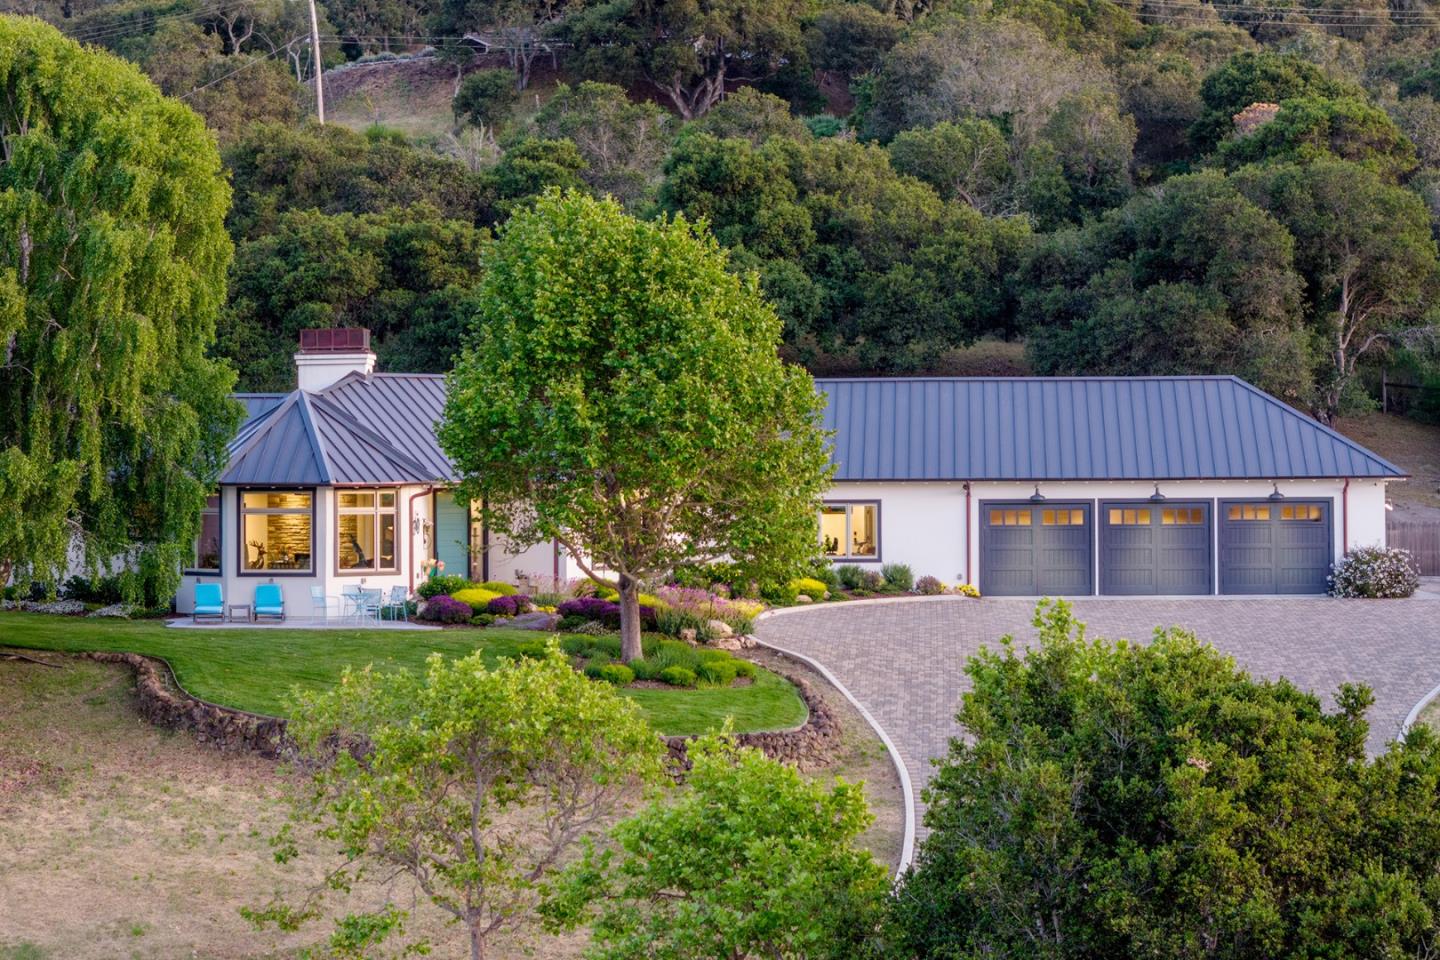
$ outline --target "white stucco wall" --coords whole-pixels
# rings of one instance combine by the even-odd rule
[[[1034,483],[972,483],[968,518],[964,483],[846,483],[836,484],[824,497],[827,502],[880,501],[880,557],[867,563],[901,562],[910,565],[916,576],[933,575],[948,583],[979,582],[980,545],[978,533],[980,502],[992,500],[1027,500],[1035,491]],[[1385,544],[1385,485],[1383,481],[1351,480],[1347,496],[1344,480],[1281,480],[1279,490],[1291,499],[1319,499],[1332,501],[1333,556],[1337,557],[1353,547]],[[1154,482],[1049,482],[1040,484],[1040,492],[1051,501],[1144,500],[1156,490]],[[1269,481],[1162,481],[1158,487],[1170,500],[1264,499],[1273,491]],[[966,527],[970,529],[968,564],[966,554]],[[842,559],[834,562],[868,564],[862,560]]]

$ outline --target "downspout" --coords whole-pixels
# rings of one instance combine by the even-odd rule
[[[552,541],[552,589],[558,589],[560,566],[560,549],[558,539]]]
[[[415,587],[415,558],[416,552],[415,539],[417,535],[414,508],[415,502],[420,496],[433,495],[435,491],[434,485],[430,485],[411,495],[408,501],[408,526],[410,530],[410,555],[408,567],[408,591],[413,594]]]
[[[1349,551],[1348,528],[1348,491],[1350,484],[1350,478],[1346,477],[1342,490],[1342,556],[1347,556]]]
[[[971,484],[968,480],[964,485],[965,493],[965,576],[967,584],[973,584],[971,577]]]

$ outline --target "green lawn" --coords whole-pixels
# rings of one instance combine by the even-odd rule
[[[9,612],[0,614],[0,646],[73,652],[105,650],[141,653],[167,659],[184,688],[205,700],[261,713],[283,715],[286,698],[293,688],[320,689],[335,684],[344,667],[419,668],[431,652],[460,657],[482,648],[489,663],[515,654],[520,643],[537,639],[534,632],[497,629],[432,631],[235,629],[173,629],[158,622],[92,619]],[[807,713],[792,685],[772,673],[761,671],[754,684],[745,687],[684,690],[639,689],[622,691],[642,706],[652,723],[666,734],[689,734],[715,729],[729,716],[737,732],[790,728],[803,722]]]

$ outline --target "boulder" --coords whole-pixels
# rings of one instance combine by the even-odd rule
[[[694,645],[697,641],[697,632],[695,628],[682,628],[679,633],[679,639],[684,642]]]
[[[798,594],[795,599],[796,604],[805,605],[812,604],[815,602],[813,598],[805,594]]]
[[[710,635],[715,638],[726,638],[734,636],[734,632],[730,625],[718,619],[708,620],[707,629]]]
[[[511,628],[540,631],[553,631],[559,623],[560,618],[558,614],[538,611],[519,615],[510,620],[507,625]]]

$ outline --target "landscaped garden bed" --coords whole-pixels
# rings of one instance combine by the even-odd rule
[[[325,689],[337,683],[345,667],[361,668],[371,663],[378,669],[420,669],[432,651],[454,658],[481,650],[488,663],[522,656],[544,637],[534,631],[499,628],[426,632],[397,632],[358,628],[328,630],[267,628],[174,630],[157,621],[100,620],[26,613],[0,613],[0,636],[7,647],[73,652],[116,651],[162,658],[170,664],[180,685],[192,695],[217,704],[269,715],[282,716],[291,691]],[[804,723],[807,710],[791,684],[767,670],[757,670],[753,682],[743,685],[623,689],[623,694],[636,700],[658,731],[673,736],[718,729],[730,717],[737,732],[790,729]]]

